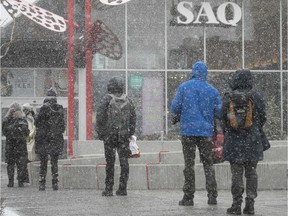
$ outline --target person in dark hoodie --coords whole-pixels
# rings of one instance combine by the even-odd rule
[[[7,164],[7,171],[9,182],[7,186],[12,188],[14,185],[14,175],[15,163],[17,167],[18,185],[20,187],[24,187],[24,183],[26,178],[26,170],[27,158],[28,152],[27,154],[26,138],[29,134],[28,123],[23,112],[22,107],[19,103],[16,102],[11,104],[9,109],[6,115],[3,120],[2,125],[2,131],[4,136],[6,136],[5,157],[5,161]]]
[[[135,108],[131,99],[127,97],[124,93],[124,82],[122,78],[118,77],[113,77],[109,82],[107,86],[108,93],[103,97],[97,110],[96,119],[96,130],[98,134],[100,140],[103,140],[104,144],[106,164],[106,170],[105,189],[102,193],[102,196],[113,196],[114,177],[115,155],[117,150],[119,157],[120,164],[121,170],[119,182],[119,187],[117,191],[116,190],[116,195],[121,196],[127,196],[127,184],[129,176],[129,168],[128,157],[131,152],[129,148],[129,139],[135,132],[136,121],[136,117]],[[117,100],[120,102],[122,101],[123,106],[121,114],[118,113],[117,116],[111,117],[111,108],[113,100]]]
[[[185,182],[183,188],[184,195],[182,200],[178,204],[182,206],[193,206],[195,202],[193,202],[195,190],[195,156],[196,146],[198,147],[201,161],[202,161],[204,169],[206,181],[206,187],[208,199],[208,204],[217,205],[217,185],[215,177],[215,171],[213,166],[212,153],[212,145],[211,141],[214,131],[214,119],[220,117],[222,101],[219,92],[207,82],[207,77],[208,73],[206,64],[201,61],[194,63],[192,70],[192,78],[179,86],[170,108],[171,112],[176,116],[180,116],[180,131],[185,167],[183,172],[184,174]]]
[[[246,184],[246,196],[245,200],[246,204],[243,213],[246,214],[254,214],[254,200],[257,196],[257,188],[258,182],[256,169],[258,161],[263,159],[263,151],[268,149],[270,145],[262,128],[266,121],[265,104],[261,95],[253,90],[253,84],[252,75],[249,70],[242,69],[237,71],[233,74],[230,86],[232,92],[240,92],[251,95],[253,104],[252,113],[252,123],[251,127],[242,129],[236,129],[229,124],[231,118],[231,114],[229,114],[231,108],[230,103],[230,94],[225,94],[223,101],[221,123],[224,134],[223,159],[230,162],[230,166],[232,175],[232,180],[231,191],[233,199],[233,202],[231,207],[227,209],[227,214],[232,214],[241,215],[241,210],[242,198],[244,191],[243,174],[245,170]]]
[[[51,164],[52,182],[52,186],[53,190],[58,190],[58,161],[59,155],[61,155],[63,151],[64,141],[63,132],[64,134],[65,128],[64,111],[63,106],[57,103],[56,92],[52,88],[47,91],[47,96],[44,100],[39,112],[35,119],[36,132],[35,141],[35,153],[39,154],[40,162],[39,185],[39,190],[41,191],[45,190],[46,179],[47,171],[48,156],[50,155]]]

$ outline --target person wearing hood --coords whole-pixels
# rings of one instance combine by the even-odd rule
[[[5,161],[7,164],[7,173],[9,181],[7,187],[14,187],[14,171],[15,163],[17,167],[18,185],[20,187],[24,187],[24,183],[26,179],[27,154],[27,148],[25,139],[29,134],[28,123],[23,112],[22,107],[19,103],[15,102],[11,104],[9,109],[3,120],[2,125],[2,131],[4,136],[6,136],[5,157]]]
[[[222,102],[221,97],[217,89],[207,82],[207,77],[208,73],[206,64],[201,61],[194,63],[192,70],[192,75],[191,79],[181,84],[178,88],[170,109],[172,114],[180,116],[180,133],[185,166],[183,171],[185,180],[183,188],[184,195],[182,200],[180,200],[179,205],[184,206],[193,206],[195,202],[193,202],[195,190],[195,156],[196,146],[198,147],[201,160],[203,164],[206,181],[206,187],[208,199],[208,204],[214,205],[217,204],[217,185],[215,177],[215,171],[213,166],[212,153],[212,145],[211,141],[214,131],[214,119],[220,117]]]
[[[246,204],[243,213],[246,214],[254,214],[254,200],[257,196],[257,191],[258,179],[256,170],[258,161],[263,159],[263,151],[268,149],[270,146],[269,142],[262,128],[266,121],[265,103],[261,95],[253,90],[253,82],[250,70],[242,69],[237,71],[232,75],[232,79],[230,85],[232,92],[224,95],[222,112],[221,117],[221,123],[224,134],[224,143],[222,156],[224,161],[229,161],[232,175],[232,180],[231,191],[233,199],[233,202],[231,207],[227,209],[227,214],[232,214],[241,215],[241,210],[242,198],[244,191],[243,174],[245,169],[246,185],[246,196],[245,200]],[[250,95],[253,103],[252,110],[252,125],[248,128],[235,129],[231,123],[231,114],[229,114],[231,109],[230,101],[231,93],[238,92],[245,94]]]
[[[35,145],[35,152],[39,155],[40,161],[39,186],[40,192],[45,190],[47,170],[48,156],[50,155],[51,166],[52,182],[52,186],[53,190],[58,190],[58,160],[59,156],[63,153],[64,142],[64,138],[63,134],[65,130],[65,126],[64,111],[63,106],[57,103],[56,93],[52,88],[47,91],[47,96],[44,100],[39,112],[36,116],[35,121],[36,128]]]
[[[97,110],[96,119],[96,130],[98,134],[100,140],[103,140],[104,144],[106,164],[106,168],[105,189],[102,193],[102,196],[113,196],[114,177],[114,173],[115,159],[116,149],[119,156],[120,165],[121,169],[119,183],[119,187],[117,191],[116,190],[116,195],[121,196],[127,196],[127,184],[129,176],[129,166],[128,159],[131,152],[129,148],[129,138],[135,133],[136,121],[136,115],[135,108],[132,101],[129,97],[124,94],[124,80],[120,77],[114,77],[110,79],[107,86],[108,94],[104,95]],[[123,112],[116,114],[119,116],[114,116],[114,120],[111,116],[111,101],[113,100],[123,101],[123,108]],[[121,120],[121,125],[117,122]]]

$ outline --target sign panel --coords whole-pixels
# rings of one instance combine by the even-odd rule
[[[178,3],[176,10],[177,10],[176,15],[176,25],[197,25],[202,24],[236,26],[241,19],[242,15],[241,7],[233,2],[227,2],[223,3],[216,8],[212,8],[210,2],[201,2],[201,6],[195,5],[190,1],[183,1]]]

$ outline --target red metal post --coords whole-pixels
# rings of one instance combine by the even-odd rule
[[[93,104],[93,90],[92,92],[93,87],[93,83],[92,78],[93,80],[92,71],[92,52],[89,46],[86,46],[86,139],[88,140],[92,140],[93,138],[92,122]],[[91,19],[92,7],[92,0],[86,0],[85,3],[85,11],[86,9],[85,16],[85,29],[87,37],[87,41],[86,41],[89,45],[90,39],[91,41],[90,32],[92,23]]]
[[[68,27],[68,63],[68,115],[68,147],[67,151],[69,157],[73,156],[73,151],[74,129],[74,26],[74,0],[67,0],[67,5]]]

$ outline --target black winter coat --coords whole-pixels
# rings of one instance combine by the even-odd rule
[[[50,98],[45,98],[44,103],[35,119],[36,132],[35,141],[35,149],[36,153],[41,154],[59,155],[62,154],[63,150],[64,142],[64,138],[63,134],[65,130],[64,110],[62,105],[58,104],[57,105],[57,100],[54,96]],[[50,130],[50,125],[48,124],[48,120],[50,116],[54,115],[58,112],[61,116],[61,125],[59,129],[59,133],[51,133]]]
[[[97,110],[96,119],[96,130],[98,134],[100,140],[102,140],[110,142],[110,141],[115,143],[116,142],[120,141],[127,142],[128,144],[128,140],[130,136],[135,134],[136,122],[136,116],[135,107],[131,99],[128,98],[131,107],[130,108],[130,115],[128,120],[127,118],[128,124],[127,129],[123,136],[120,137],[120,139],[113,135],[114,131],[110,128],[109,129],[108,114],[107,112],[109,104],[112,98],[109,94],[112,94],[116,96],[116,97],[120,97],[123,93],[124,88],[124,84],[120,78],[114,77],[109,82],[107,86],[108,92],[101,100],[100,105]]]
[[[21,156],[27,156],[28,152],[27,154],[26,136],[30,135],[29,134],[28,124],[27,120],[23,117],[5,117],[2,123],[2,132],[5,137],[6,137],[5,156],[5,162],[8,163],[9,163],[9,161],[17,159],[18,158],[15,158],[16,155]],[[15,139],[15,137],[11,136],[10,133],[9,129],[9,125],[11,125],[16,121],[20,121],[26,123],[24,126],[28,126],[24,128],[25,131],[23,132],[27,135],[20,139]]]
[[[256,92],[252,91],[252,76],[250,71],[245,70],[241,70],[235,72],[231,85],[232,91],[238,90],[239,91],[248,92],[248,91],[252,92],[252,99],[254,104],[253,111],[253,124],[249,129],[235,130],[228,125],[227,113],[229,109],[229,95],[225,95],[223,101],[221,120],[222,125],[224,134],[224,142],[223,153],[222,155],[224,160],[238,163],[263,160],[263,156],[264,146],[270,145],[262,128],[266,121],[265,103],[260,95]]]

